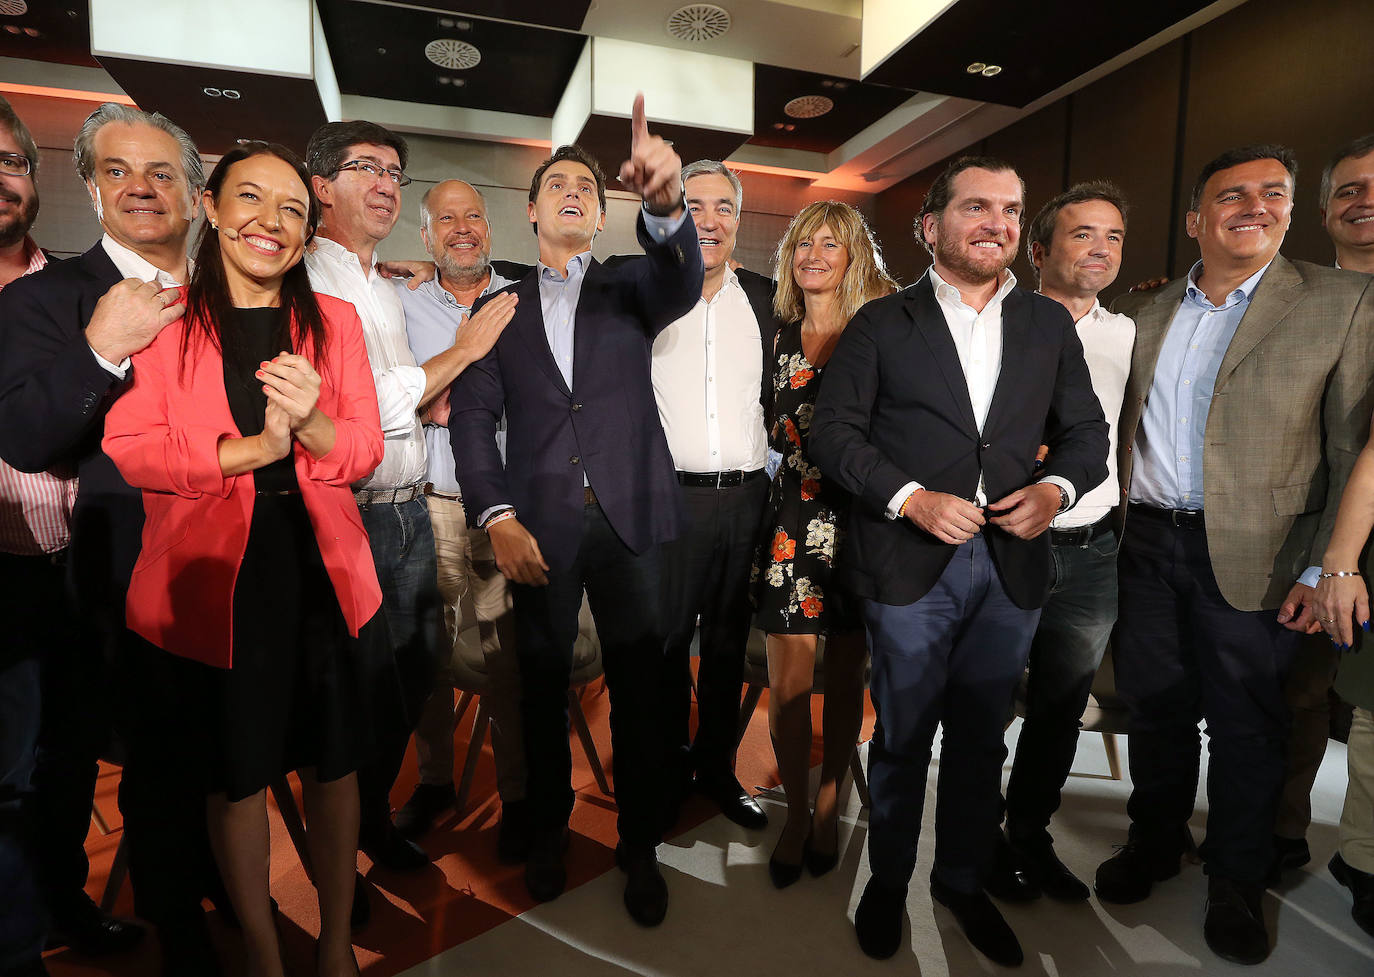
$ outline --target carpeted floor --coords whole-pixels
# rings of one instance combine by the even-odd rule
[[[865,847],[866,813],[849,791],[840,867],[820,880],[808,878],[782,893],[771,888],[765,865],[784,810],[775,792],[763,798],[774,824],[763,832],[747,832],[716,816],[700,800],[690,803],[679,832],[659,849],[672,896],[668,920],[654,931],[637,928],[620,905],[624,877],[613,867],[614,805],[598,791],[581,751],[574,747],[576,806],[569,859],[569,891],[553,903],[533,907],[518,869],[496,862],[494,777],[489,754],[483,756],[468,813],[441,823],[424,841],[436,865],[412,876],[364,868],[375,889],[373,923],[357,937],[359,959],[368,977],[435,975],[664,975],[710,975],[723,969],[782,974],[904,974],[931,977],[999,972],[970,948],[946,911],[933,911],[926,887],[931,858],[933,803],[928,803],[922,855],[909,897],[910,946],[890,962],[871,961],[859,951],[852,932],[852,912],[868,876]],[[1201,939],[1205,878],[1192,864],[1137,906],[1033,904],[1003,907],[1028,954],[1020,974],[1174,976],[1247,972],[1264,977],[1353,977],[1374,973],[1374,944],[1349,919],[1349,896],[1327,875],[1345,783],[1344,748],[1332,742],[1313,795],[1312,863],[1266,897],[1266,914],[1277,945],[1269,961],[1257,968],[1240,968],[1213,957]],[[1061,858],[1085,879],[1124,837],[1127,782],[1109,779],[1101,735],[1085,734],[1054,830]],[[274,814],[273,893],[281,904],[283,940],[290,972],[309,974],[316,920],[313,893]],[[132,976],[157,973],[156,940],[150,939],[135,953],[97,963],[57,950],[46,958],[54,977],[107,973]],[[766,696],[740,748],[739,770],[745,784],[772,787],[777,778],[766,730]],[[113,793],[118,774],[112,770],[102,774],[98,804],[114,827],[109,837],[92,828],[92,894],[101,892],[119,834]],[[603,758],[609,760],[606,696],[596,683],[584,692],[584,707]],[[215,935],[234,974],[243,972],[235,934],[215,923]],[[400,805],[414,784],[410,763],[392,798]],[[1200,797],[1193,832],[1200,841],[1205,820],[1205,797]],[[126,886],[116,910],[131,911]],[[1008,729],[1008,744],[1014,744],[1020,721]]]

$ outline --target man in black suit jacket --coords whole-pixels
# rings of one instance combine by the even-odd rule
[[[815,408],[811,446],[816,463],[855,495],[855,505],[840,561],[841,579],[860,599],[873,657],[871,689],[878,722],[870,754],[870,879],[855,915],[860,946],[871,956],[888,957],[899,948],[907,885],[914,870],[932,740],[937,724],[944,723],[932,896],[951,910],[974,946],[999,964],[1021,964],[1021,946],[981,887],[998,824],[1003,727],[1050,584],[1049,522],[1106,477],[1107,429],[1071,318],[1058,302],[1018,289],[1008,268],[1016,253],[1024,207],[1024,186],[1012,166],[990,157],[962,157],[935,180],[922,208],[919,229],[935,260],[932,270],[913,286],[861,308],[837,345]],[[1043,475],[1036,480],[1035,459],[1042,440],[1051,450]]]
[[[128,485],[100,447],[105,413],[130,382],[130,359],[184,310],[177,287],[187,282],[186,241],[204,181],[200,158],[186,132],[160,116],[108,102],[87,118],[75,145],[78,174],[86,183],[105,235],[89,251],[13,283],[0,294],[0,455],[18,470],[75,472],[79,477],[68,566],[82,638],[73,651],[75,660],[52,663],[56,678],[44,687],[44,730],[61,729],[62,769],[38,788],[63,795],[45,815],[44,832],[69,835],[67,845],[80,853],[88,829],[98,755],[108,742],[107,711],[112,705],[128,754],[120,786],[138,914],[160,925],[166,973],[211,974],[219,972],[199,906],[214,869],[205,832],[204,802],[186,768],[198,759],[175,752],[190,739],[159,725],[162,675],[145,667],[155,658],[124,630],[124,599],[139,549],[144,510],[139,492]],[[84,855],[62,871],[75,877],[74,944],[94,949],[129,943],[128,924],[100,916],[81,890],[86,870]],[[114,653],[114,695],[105,683],[105,657]]]
[[[772,401],[769,366],[777,324],[772,311],[772,280],[729,265],[735,244],[743,191],[737,177],[719,161],[701,160],[683,168],[686,204],[695,224],[704,267],[702,293],[692,308],[658,335],[653,348],[653,389],[687,512],[686,530],[663,553],[664,613],[668,625],[666,687],[661,705],[667,733],[666,826],[675,822],[681,803],[691,786],[715,803],[730,821],[755,830],[767,825],[767,814],[737,780],[734,768],[745,652],[752,614],[748,583],[769,483],[765,475],[768,446],[765,418]],[[691,647],[701,620],[696,686],[697,724],[695,739],[691,734]]]
[[[653,337],[697,301],[702,283],[701,253],[683,205],[680,159],[663,140],[646,132],[642,96],[635,99],[631,158],[620,168],[621,183],[645,198],[638,233],[648,256],[610,270],[590,257],[591,241],[604,222],[604,179],[595,160],[576,146],[562,147],[535,172],[527,211],[539,240],[540,264],[516,286],[518,310],[490,354],[463,373],[452,388],[449,428],[469,524],[487,528],[498,568],[511,580],[523,692],[528,797],[534,834],[524,875],[535,899],[556,899],[566,882],[562,856],[573,801],[566,698],[584,586],[595,618],[611,698],[619,822],[618,862],[629,874],[624,900],[632,917],[646,926],[660,923],[667,911],[667,888],[657,867],[662,753],[657,698],[663,662],[663,629],[659,616],[659,544],[677,535],[682,525],[680,491],[654,403],[649,368]],[[503,412],[508,420],[504,462],[493,437]]]

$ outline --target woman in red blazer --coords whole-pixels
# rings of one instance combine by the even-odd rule
[[[251,974],[282,977],[283,968],[268,896],[269,840],[264,788],[290,769],[300,769],[321,915],[318,972],[333,977],[358,973],[348,930],[358,826],[357,764],[369,750],[375,691],[395,682],[389,650],[367,639],[382,597],[369,547],[349,485],[375,468],[384,452],[378,407],[358,317],[352,305],[312,292],[301,259],[319,217],[305,168],[285,147],[251,142],[225,155],[210,177],[203,198],[207,217],[186,297],[187,313],[133,359],[133,384],[108,414],[103,447],[130,483],[142,489],[147,519],[128,597],[128,627],[170,654],[168,668],[191,728],[204,737],[210,834],[225,883],[242,925]]]

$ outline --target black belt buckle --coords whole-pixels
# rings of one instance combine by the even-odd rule
[[[1092,530],[1095,524],[1087,526],[1057,529],[1051,528],[1051,540],[1054,545],[1078,547],[1086,546],[1092,539]]]
[[[677,471],[677,477],[680,484],[689,487],[699,487],[720,489],[725,488],[737,487],[762,474],[763,469],[752,471],[734,470],[704,473]]]
[[[592,506],[598,504],[598,500],[596,495],[592,488],[587,484],[584,488],[584,506]]]

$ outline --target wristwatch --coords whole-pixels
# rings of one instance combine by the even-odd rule
[[[1056,511],[1056,515],[1065,512],[1070,506],[1071,502],[1071,498],[1067,490],[1062,486],[1055,483],[1051,483],[1056,485],[1060,493],[1060,503]]]
[[[662,212],[650,206],[647,200],[643,201],[643,208],[645,212],[651,215],[662,218],[666,217],[680,207],[685,207],[685,183],[680,178],[679,185],[679,196],[676,201]]]

